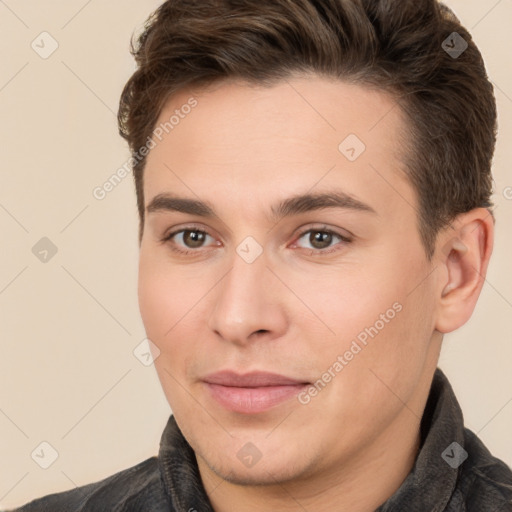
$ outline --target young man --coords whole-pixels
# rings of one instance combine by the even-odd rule
[[[31,502],[19,511],[305,511],[512,511],[512,472],[466,428],[453,391],[437,364],[444,334],[459,328],[471,317],[483,284],[494,241],[490,170],[496,135],[496,104],[479,51],[453,14],[435,0],[237,0],[172,0],[163,4],[149,21],[134,50],[138,69],[123,90],[119,114],[120,131],[131,147],[140,222],[139,303],[157,371],[173,413],[163,433],[159,455],[101,481]]]

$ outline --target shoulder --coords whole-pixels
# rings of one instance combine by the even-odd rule
[[[512,471],[509,466],[499,459],[493,456],[478,437],[468,429],[464,429],[465,447],[468,457],[461,467],[458,489],[464,498],[467,512],[487,510],[494,510],[501,512],[512,512]]]
[[[167,501],[163,485],[161,481],[157,457],[152,457],[142,462],[99,481],[70,490],[45,496],[34,500],[10,512],[70,512],[109,511],[123,512],[170,511],[170,506]]]

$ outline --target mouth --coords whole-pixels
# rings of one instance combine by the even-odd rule
[[[230,411],[245,414],[256,414],[266,411],[295,397],[304,389],[312,384],[311,383],[291,378],[281,375],[264,372],[253,372],[243,375],[230,371],[222,371],[207,376],[203,380],[212,397],[224,408]]]

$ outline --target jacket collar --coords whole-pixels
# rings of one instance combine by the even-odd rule
[[[400,487],[376,512],[397,512],[405,510],[411,510],[411,504],[414,503],[414,510],[420,512],[439,512],[445,510],[456,487],[458,475],[457,463],[461,460],[460,455],[464,442],[464,436],[463,415],[452,388],[443,372],[438,368],[434,375],[429,395],[421,423],[421,447],[413,468]],[[458,447],[451,443],[458,443]]]

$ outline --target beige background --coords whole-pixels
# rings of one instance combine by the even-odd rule
[[[128,50],[129,37],[161,1],[119,0],[65,0],[42,1],[0,0],[0,157],[1,175],[0,198],[1,263],[0,270],[0,378],[0,508],[17,506],[35,497],[96,481],[156,454],[160,437],[170,411],[152,366],[145,367],[132,353],[145,336],[137,306],[137,218],[131,174],[102,201],[93,198],[92,189],[102,185],[127,159],[128,151],[117,132],[115,113],[121,88],[135,68]],[[512,74],[510,62],[512,1],[451,0],[447,2],[471,31],[484,56],[491,79],[495,82],[499,112],[500,132],[494,168],[497,223],[495,251],[482,296],[474,316],[464,328],[446,337],[440,364],[450,378],[463,408],[467,425],[479,434],[492,452],[512,465],[512,372],[512,280],[510,272],[512,201],[505,198],[504,190],[512,185]],[[58,459],[45,471],[30,456],[45,440],[58,451]],[[34,245],[47,236],[59,251],[45,264],[31,252]],[[47,30],[60,47],[46,60],[30,47],[35,39],[39,53],[51,49],[49,37],[38,35]]]

